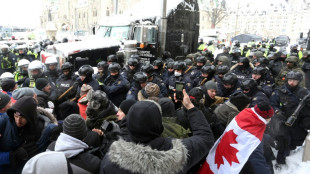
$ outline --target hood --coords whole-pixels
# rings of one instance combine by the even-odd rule
[[[58,173],[65,174],[69,173],[68,167],[68,163],[64,154],[65,153],[49,151],[51,152],[44,152],[37,155],[29,160],[24,167],[22,173],[25,174],[42,173],[47,174],[51,174]]]
[[[108,156],[111,162],[117,164],[121,168],[129,171],[133,173],[143,173],[147,174],[156,173],[168,173],[172,174],[176,173],[180,173],[187,162],[188,151],[181,141],[178,139],[172,140],[173,149],[172,147],[170,150],[164,151],[160,151],[150,148],[152,147],[125,141],[121,139],[112,144],[109,149]]]
[[[109,103],[107,107],[100,110],[96,109],[91,109],[88,105],[86,112],[86,113],[88,117],[91,121],[96,120],[98,119],[107,117],[111,115],[115,115],[117,113],[117,109],[115,105],[110,101],[109,102]]]
[[[50,122],[57,125],[58,124],[57,120],[54,115],[49,112],[45,109],[41,107],[37,107],[37,111],[42,115],[48,118],[49,122]]]
[[[161,136],[161,135],[163,131],[162,118],[162,114],[160,105],[154,101],[150,100],[143,100],[145,101],[140,101],[136,103],[132,106],[131,107],[127,115],[127,126],[129,134],[130,137],[133,142],[146,143],[147,143],[156,138]]]
[[[158,103],[159,103],[162,109],[162,116],[165,117],[174,117],[175,115],[175,106],[171,99],[170,99],[166,97],[159,99]]]
[[[42,97],[46,99],[50,96],[49,95],[42,91],[37,89],[38,88],[33,88],[34,92],[38,95],[36,96]]]
[[[88,148],[88,145],[82,141],[78,139],[68,135],[64,133],[61,133],[56,142],[55,147],[55,151],[58,152],[63,152],[67,158],[70,158],[75,156],[79,154],[84,151],[84,150]]]

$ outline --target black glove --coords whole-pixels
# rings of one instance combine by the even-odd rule
[[[31,143],[26,143],[20,147],[16,150],[10,153],[10,162],[13,167],[16,167],[19,161],[21,160],[25,160],[29,159],[33,156],[38,152],[38,148],[35,142],[29,142]]]

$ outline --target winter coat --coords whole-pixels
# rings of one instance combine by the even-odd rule
[[[310,60],[309,60],[305,61],[305,62],[302,67],[303,72],[304,70],[305,76],[306,87],[309,91],[310,89],[310,78],[309,80],[310,76]]]
[[[125,78],[120,75],[119,75],[117,79],[113,80],[111,76],[109,76],[105,79],[103,87],[104,93],[105,91],[108,96],[108,98],[112,101],[115,106],[119,107],[120,103],[124,100],[126,99],[126,95],[130,87],[130,83]],[[94,90],[95,92],[95,89]]]
[[[80,140],[66,134],[62,133],[61,133],[56,142],[51,143],[48,148],[49,151],[63,152],[68,160],[72,168],[74,174],[75,173],[83,173],[87,174],[94,173],[94,174],[99,173],[100,161],[100,159],[96,156],[92,154],[87,152],[88,147],[89,148],[87,144]]]
[[[126,141],[122,139],[114,142],[111,146],[108,153],[101,162],[100,173],[147,173],[185,173],[193,166],[201,160],[208,152],[212,146],[214,139],[210,127],[201,112],[197,108],[193,108],[187,111],[187,112],[191,126],[193,129],[193,136],[182,140],[158,137],[150,141],[148,145],[138,144],[131,141]],[[154,114],[153,110],[147,111]]]
[[[45,108],[47,108],[49,107],[48,104],[49,99],[48,101],[49,96],[48,94],[42,91],[37,89],[38,88],[34,88],[34,91],[37,95],[38,102],[38,106]]]
[[[220,105],[216,108],[214,112],[216,115],[218,119],[221,123],[223,125],[226,127],[235,116],[239,114],[240,110],[239,112],[238,108],[229,101],[226,102]]]
[[[77,78],[75,75],[71,76],[65,76],[63,73],[62,76],[61,74],[57,80],[56,79],[56,83],[57,99],[60,96],[72,86],[73,86],[76,81],[76,77]],[[77,90],[78,85],[75,85],[70,92],[67,93],[61,100],[62,101],[57,101],[60,103],[69,99],[71,99],[75,97]]]
[[[254,66],[252,64],[248,65],[250,66],[246,68],[242,68],[237,64],[231,67],[231,72],[236,74],[238,78],[238,79],[242,80],[247,78],[251,78],[252,72],[252,70]]]

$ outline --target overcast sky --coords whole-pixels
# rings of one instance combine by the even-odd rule
[[[20,26],[31,27],[36,27],[40,25],[41,5],[41,1],[43,0],[0,0],[0,25]]]

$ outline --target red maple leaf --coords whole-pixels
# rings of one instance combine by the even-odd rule
[[[221,164],[224,164],[223,156],[229,163],[231,167],[232,163],[233,162],[239,163],[238,159],[236,155],[236,154],[238,151],[237,149],[231,146],[231,144],[236,144],[238,143],[236,140],[237,135],[232,131],[234,130],[229,130],[231,131],[226,132],[220,141],[216,149],[215,158],[215,164],[217,164],[217,168],[219,169]]]

